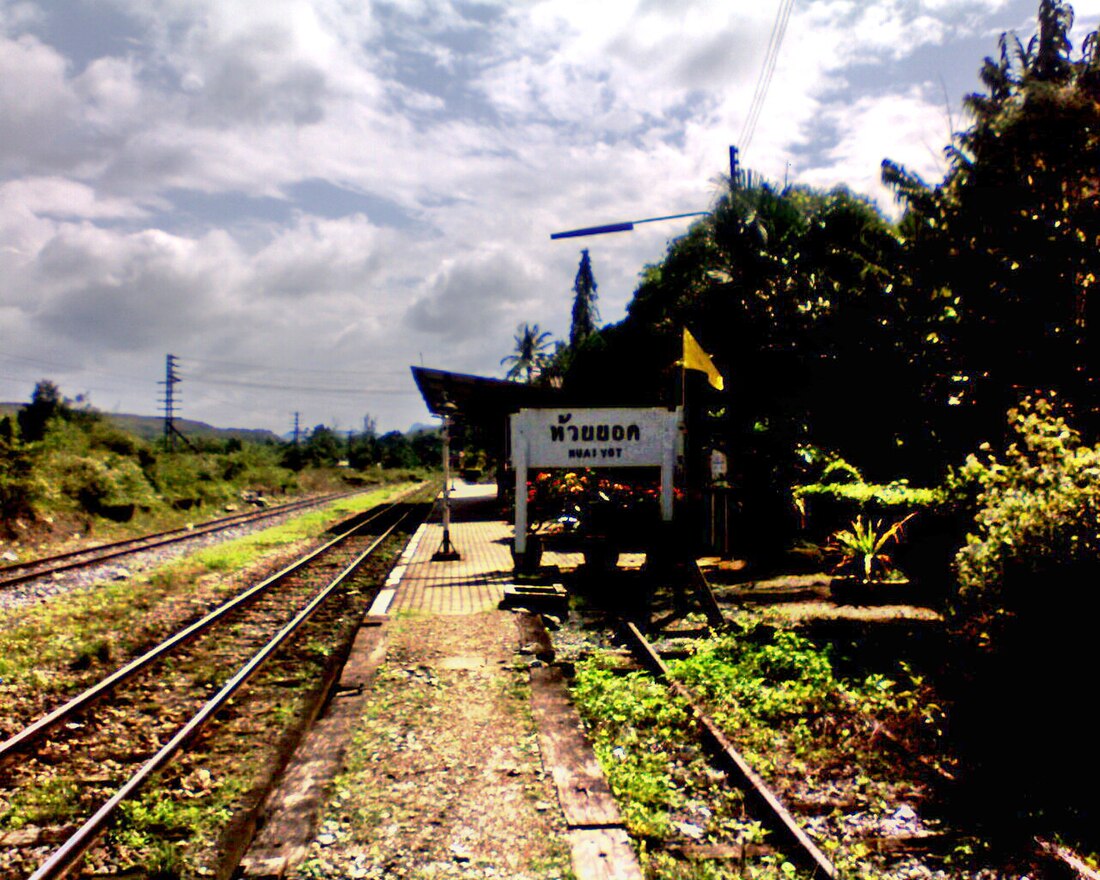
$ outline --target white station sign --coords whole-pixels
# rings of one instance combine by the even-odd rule
[[[564,467],[589,468],[654,466],[661,468],[661,513],[666,522],[672,518],[672,486],[676,458],[680,445],[681,411],[661,408],[608,408],[523,409],[511,417],[512,460],[516,478],[516,506],[515,548],[518,554],[526,550],[527,496],[526,480],[528,468]]]
[[[523,410],[512,417],[512,436],[513,450],[525,445],[528,467],[610,467],[663,466],[669,450],[675,450],[678,434],[679,417],[677,412],[665,409],[615,408]]]

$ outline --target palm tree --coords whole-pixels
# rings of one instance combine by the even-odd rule
[[[506,375],[509,380],[516,381],[523,380],[530,384],[550,360],[551,336],[550,332],[541,332],[537,324],[523,323],[517,326],[517,332],[514,338],[516,346],[515,352],[501,359],[501,364],[510,363],[511,365]]]

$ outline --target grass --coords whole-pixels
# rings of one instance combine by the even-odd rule
[[[80,802],[81,788],[75,779],[64,777],[52,777],[33,788],[23,789],[14,795],[8,808],[0,814],[0,828],[13,830],[28,826],[62,824],[75,818],[81,813],[83,808]]]
[[[781,789],[839,781],[850,785],[871,812],[897,807],[899,791],[894,784],[899,768],[872,745],[876,724],[900,729],[924,724],[924,708],[914,687],[876,674],[849,680],[836,673],[828,652],[762,614],[742,613],[734,634],[693,641],[688,658],[669,662],[672,675],[690,688],[758,772]],[[648,877],[658,880],[719,880],[742,876],[740,865],[716,862],[684,862],[663,851],[666,842],[683,838],[686,822],[691,837],[709,843],[751,843],[760,840],[761,828],[745,821],[740,799],[701,754],[684,704],[647,674],[615,671],[615,658],[599,654],[579,663],[573,693],[640,855]],[[780,858],[753,860],[743,876],[767,878],[790,876],[793,869]],[[864,852],[830,843],[825,844],[850,877],[861,876]]]
[[[235,540],[229,548],[215,547],[167,565],[130,583],[112,583],[19,612],[19,619],[0,634],[0,654],[5,672],[0,688],[0,714],[14,723],[34,716],[54,701],[42,693],[73,691],[101,673],[91,667],[128,654],[217,602],[225,591],[219,571],[244,569],[274,552],[296,550],[305,542],[325,538],[333,520],[366,510],[407,487],[393,486],[339,503],[255,535]],[[113,827],[105,850],[96,850],[90,857],[93,869],[106,868],[97,858],[153,878],[193,876],[216,864],[219,840],[234,813],[248,804],[251,794],[271,770],[273,742],[300,723],[320,675],[340,640],[350,638],[357,615],[351,606],[333,619],[311,621],[299,638],[300,646],[293,656],[272,661],[243,695],[235,698],[203,755],[194,758],[214,770],[214,777],[184,754],[162,780],[153,783],[138,800],[128,805]],[[44,780],[39,786],[23,790],[0,810],[0,827],[16,828],[28,824],[62,822],[85,812],[90,803],[80,803],[81,792],[95,799],[96,791],[69,782]],[[218,686],[226,672],[216,653],[205,661],[201,652],[188,663],[188,676],[194,686]],[[165,675],[182,671],[174,658],[165,659]]]
[[[333,520],[366,510],[410,487],[397,485],[345,499],[266,530],[193,553],[126,581],[111,581],[65,595],[60,599],[12,611],[0,629],[0,718],[6,719],[0,729],[13,732],[19,719],[42,712],[42,707],[65,694],[77,692],[99,677],[102,667],[146,650],[171,631],[228,596],[236,587],[216,577],[228,571],[244,571],[275,551],[289,551],[310,540],[321,539]]]

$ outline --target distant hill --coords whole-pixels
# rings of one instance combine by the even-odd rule
[[[215,427],[203,422],[185,419],[176,419],[175,423],[178,429],[186,436],[198,439],[211,439],[224,440],[232,438],[259,443],[280,440],[274,432],[264,429],[222,428]],[[105,419],[120,428],[146,440],[154,440],[163,436],[163,418],[156,416],[143,416],[131,414],[121,414],[102,413]],[[0,402],[0,417],[17,413],[23,405],[19,403]]]

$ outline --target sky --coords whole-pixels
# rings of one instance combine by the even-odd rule
[[[942,178],[949,133],[966,127],[961,98],[980,87],[976,73],[1004,30],[1031,36],[1039,0],[794,0],[755,127],[746,126],[783,0],[539,0],[504,2],[473,0],[0,0],[0,401],[25,401],[44,377],[106,412],[158,413],[167,354],[178,357],[177,412],[219,426],[290,430],[294,422],[359,431],[368,415],[382,432],[432,422],[411,378],[410,364],[499,377],[523,321],[567,340],[574,280],[582,246],[590,250],[603,323],[621,321],[645,264],[657,262],[690,219],[651,223],[614,235],[551,241],[553,231],[709,209],[729,168],[729,145],[740,144],[742,164],[778,184],[847,185],[893,216],[898,209],[879,181],[880,162],[889,157],[934,182]],[[1100,22],[1100,0],[1078,0],[1073,51]]]

